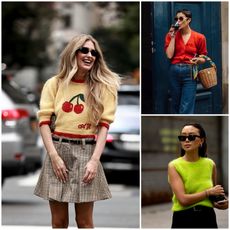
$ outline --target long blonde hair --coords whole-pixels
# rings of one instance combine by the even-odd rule
[[[116,99],[117,95],[117,91],[120,83],[120,79],[118,75],[110,70],[106,64],[100,47],[97,41],[91,35],[81,34],[83,35],[76,36],[69,42],[61,54],[60,69],[57,75],[58,78],[61,79],[61,84],[68,86],[71,80],[77,72],[78,68],[76,54],[79,48],[83,46],[86,41],[92,41],[98,54],[91,70],[90,70],[86,80],[88,85],[88,91],[86,99],[86,102],[90,110],[90,115],[91,113],[90,119],[93,123],[97,125],[99,121],[101,114],[103,113],[104,107],[102,103],[102,95],[105,88],[109,90],[113,94]]]

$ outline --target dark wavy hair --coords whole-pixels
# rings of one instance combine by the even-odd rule
[[[207,157],[207,149],[206,134],[204,129],[200,124],[196,123],[187,123],[189,124],[185,124],[182,129],[186,126],[192,126],[198,129],[199,131],[199,133],[200,137],[204,139],[204,141],[202,145],[203,146],[199,146],[198,153],[200,157]],[[181,148],[181,156],[184,156],[185,154],[185,150]]]

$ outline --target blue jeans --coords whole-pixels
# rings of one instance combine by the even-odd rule
[[[172,101],[172,104],[171,113],[176,114],[194,114],[196,93],[197,81],[193,79],[192,72],[192,67],[191,65],[183,64],[172,64],[170,68],[170,89]]]

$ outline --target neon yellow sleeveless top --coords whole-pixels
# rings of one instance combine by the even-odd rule
[[[213,171],[214,162],[209,158],[204,157],[200,157],[199,161],[193,162],[189,162],[185,160],[181,157],[178,158],[170,162],[175,168],[178,173],[181,177],[183,181],[185,189],[186,194],[191,194],[203,191],[209,188],[213,187],[212,175]],[[209,207],[213,207],[211,201],[207,198],[199,202],[189,206],[182,206],[177,199],[174,193],[172,199],[173,203],[172,210],[175,211],[179,211],[187,209],[197,205],[201,205]]]

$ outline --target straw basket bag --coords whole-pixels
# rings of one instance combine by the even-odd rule
[[[215,63],[208,57],[204,55],[202,55],[198,56],[203,58],[210,63],[211,67],[200,70],[198,74],[199,79],[203,87],[207,89],[212,87],[216,85],[217,85],[217,71]]]

